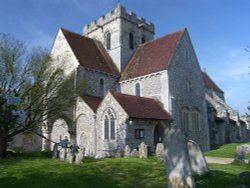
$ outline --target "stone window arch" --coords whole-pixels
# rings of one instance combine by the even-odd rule
[[[99,95],[102,96],[104,95],[104,80],[101,78],[99,81]]]
[[[192,130],[199,131],[201,130],[200,117],[200,113],[199,109],[195,108],[194,110],[193,108],[192,115]]]
[[[105,45],[108,50],[112,49],[111,48],[111,35],[110,31],[107,31],[105,34],[105,38],[104,36],[105,40]]]
[[[132,51],[134,48],[134,35],[131,31],[129,34],[129,47]]]
[[[136,83],[135,86],[135,95],[137,96],[141,96],[141,90],[140,83]]]
[[[115,140],[116,136],[116,120],[115,116],[116,118],[114,111],[112,109],[108,109],[105,114],[104,119],[104,139],[109,140]]]
[[[181,129],[186,132],[187,131],[189,130],[189,109],[187,108],[183,108],[181,111]]]

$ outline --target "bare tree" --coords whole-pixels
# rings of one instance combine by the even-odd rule
[[[75,77],[73,72],[70,77],[65,77],[64,72],[62,67],[59,68],[51,65],[51,58],[47,50],[40,48],[35,48],[30,52],[27,51],[23,42],[8,34],[0,34],[0,158],[4,158],[6,155],[6,151],[8,144],[14,136],[24,132],[36,132],[45,120],[58,114],[74,104],[77,94],[73,84]],[[80,85],[77,89],[82,89]]]

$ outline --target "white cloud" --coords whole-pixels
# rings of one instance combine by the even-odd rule
[[[250,58],[250,53],[247,53],[244,49],[244,47],[232,48],[224,48],[226,47],[220,48],[218,47],[216,51],[210,54],[210,58],[207,58],[209,62],[205,62],[205,66],[208,72],[211,77],[221,89],[225,92],[225,96],[227,103],[235,109],[239,110],[240,114],[245,114],[247,111],[248,101],[250,101],[250,80],[249,69],[250,61],[249,56]]]

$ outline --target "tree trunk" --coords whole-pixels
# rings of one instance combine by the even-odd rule
[[[2,159],[6,157],[7,143],[6,139],[0,135],[0,159]]]

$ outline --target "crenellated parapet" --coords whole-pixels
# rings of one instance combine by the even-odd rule
[[[154,33],[154,25],[152,22],[148,22],[142,17],[138,17],[133,11],[127,12],[126,9],[119,3],[115,9],[100,17],[96,20],[92,21],[91,23],[84,26],[83,31],[84,35],[87,35],[92,32],[98,29],[103,27],[106,24],[111,22],[116,19],[121,18],[133,23],[134,24],[138,26],[138,28],[142,28],[152,33]]]

